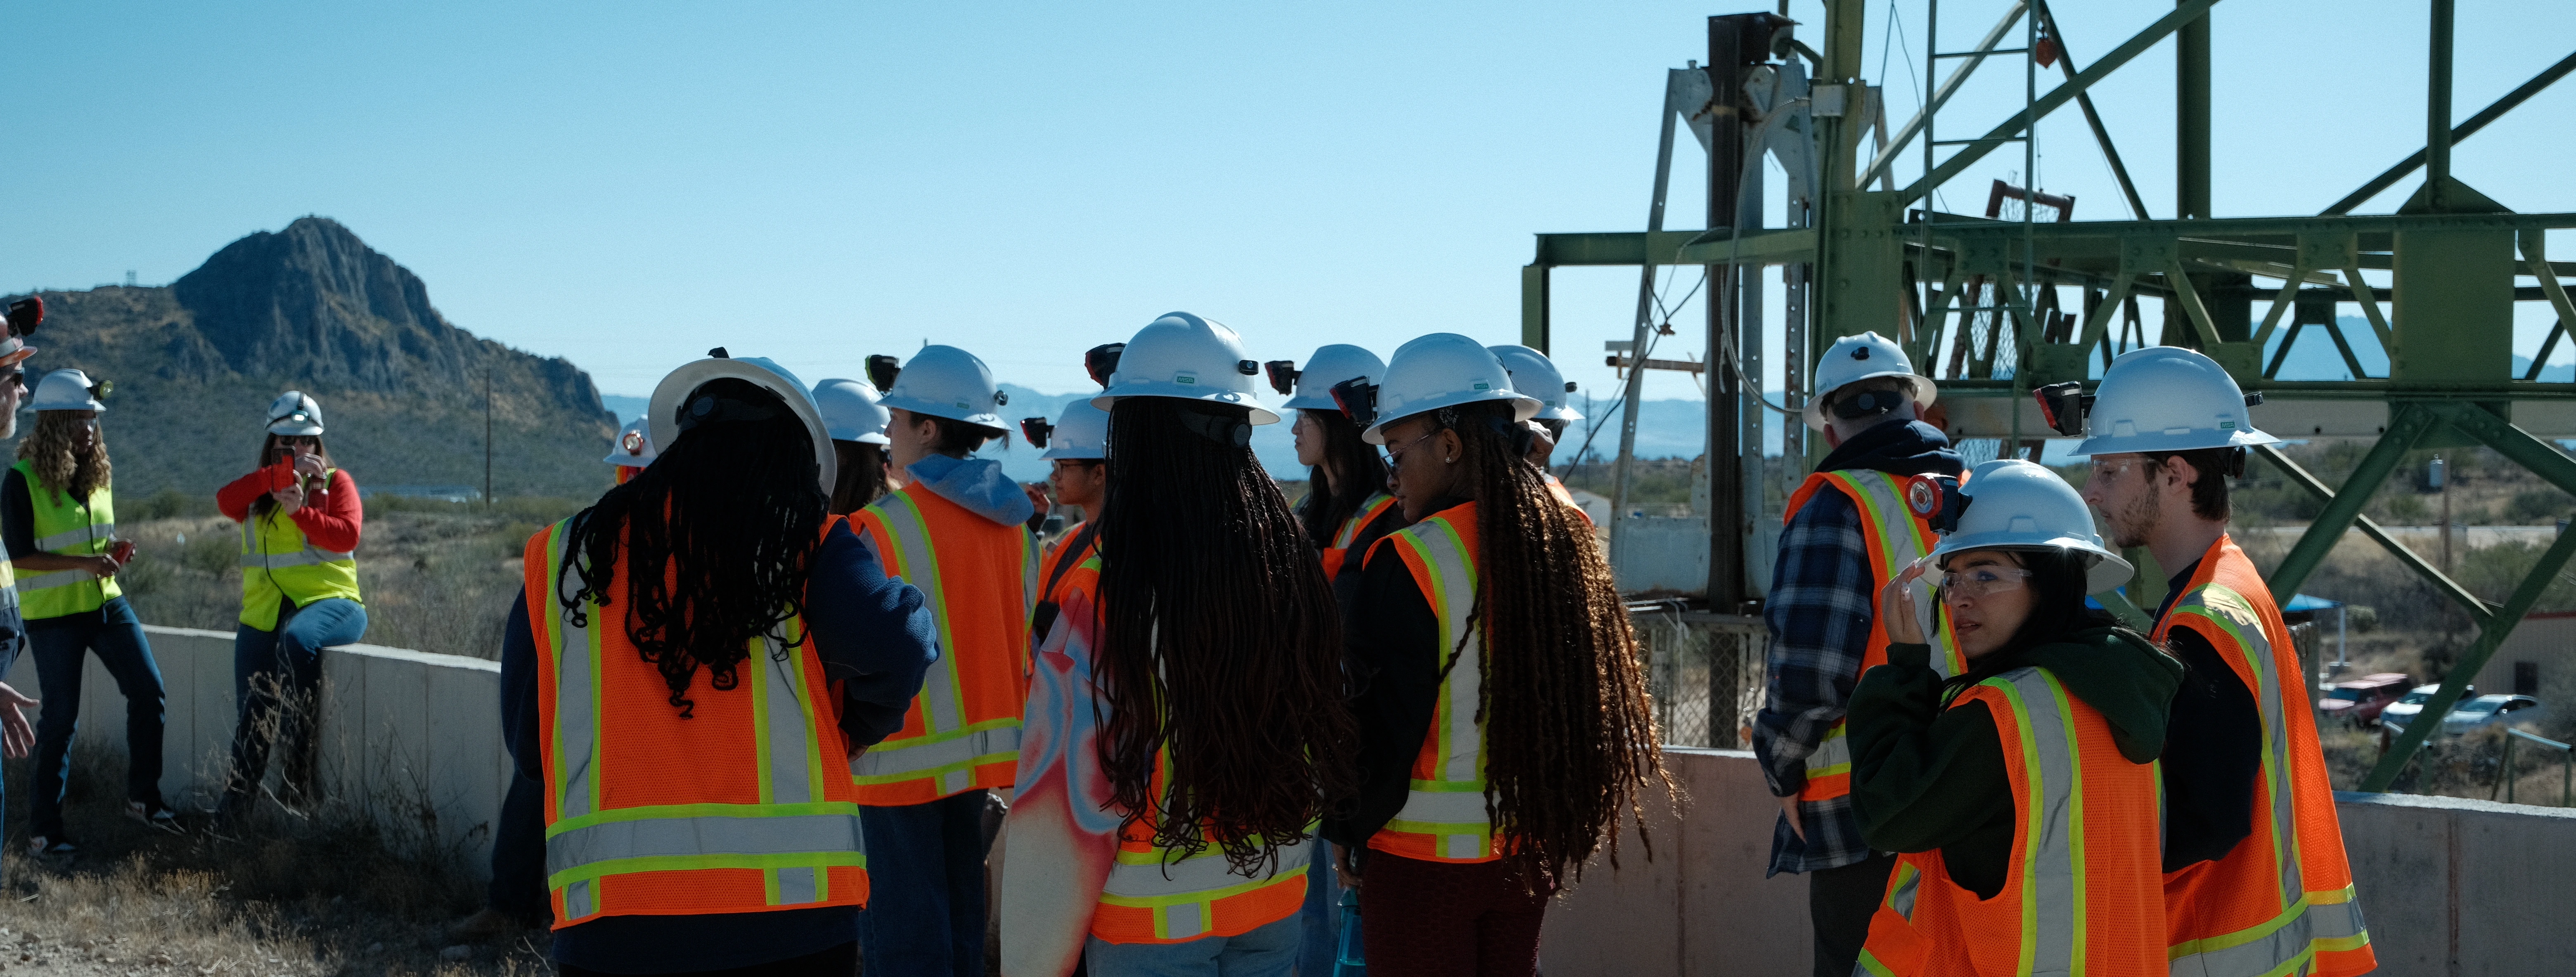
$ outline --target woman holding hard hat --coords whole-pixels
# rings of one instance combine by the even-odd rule
[[[2166,974],[2156,760],[2164,744],[2167,708],[2185,672],[2180,663],[2085,600],[2128,579],[2132,567],[2102,545],[2082,497],[2047,468],[2022,460],[1997,460],[1980,465],[1960,484],[1926,475],[1908,486],[1908,503],[1944,535],[1929,556],[1891,580],[1880,597],[1888,623],[1887,664],[1866,671],[1852,695],[1848,732],[1853,748],[1852,794],[1864,838],[1873,849],[1902,852],[1862,950],[1861,968],[1880,974],[2085,973],[2113,977]],[[1915,609],[1917,580],[1937,578],[1939,602],[1968,669],[1946,680],[1934,669]]]
[[[1399,347],[1375,390],[1343,397],[1367,440],[1388,447],[1395,494],[1411,524],[1367,551],[1346,632],[1362,734],[1358,801],[1325,824],[1359,886],[1370,967],[1403,974],[1533,974],[1547,898],[1606,840],[1615,846],[1620,815],[1632,811],[1642,789],[1665,780],[1639,649],[1604,555],[1581,516],[1555,498],[1527,454],[1537,399],[1516,393],[1502,363],[1482,345],[1460,334],[1432,334]]]
[[[132,556],[133,544],[115,538],[111,464],[98,422],[110,384],[69,368],[48,373],[34,389],[35,429],[19,444],[17,461],[0,480],[0,519],[42,691],[51,704],[38,721],[29,850],[39,856],[72,853],[61,815],[86,653],[96,653],[127,701],[128,815],[158,827],[175,828],[175,817],[159,795],[166,702],[162,682],[142,627],[113,577]]]
[[[1002,894],[1004,974],[1062,976],[1081,960],[1094,977],[1182,975],[1279,977],[1296,963],[1313,823],[1346,789],[1353,728],[1344,702],[1333,601],[1314,554],[1283,497],[1249,449],[1251,427],[1279,420],[1254,397],[1255,363],[1230,328],[1178,311],[1155,320],[1125,346],[1111,385],[1094,403],[1109,410],[1108,485],[1099,549],[1065,578],[1063,607],[1036,655]]]
[[[245,812],[263,785],[271,745],[282,744],[286,759],[284,785],[290,805],[299,804],[312,783],[310,730],[321,677],[319,658],[322,648],[358,642],[367,626],[354,560],[365,518],[357,487],[348,472],[335,466],[323,442],[324,422],[318,401],[291,390],[270,404],[257,468],[217,491],[218,510],[240,524],[243,597],[236,637],[235,670],[238,716],[222,812],[229,816]]]
[[[828,379],[818,382],[812,393],[835,448],[838,473],[830,508],[835,515],[854,514],[888,491],[887,431],[892,413],[880,403],[877,391],[864,382],[846,379]]]

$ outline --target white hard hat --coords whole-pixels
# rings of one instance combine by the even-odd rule
[[[104,405],[93,395],[94,385],[83,371],[76,369],[60,369],[45,374],[35,387],[30,408],[39,411],[59,410],[68,411],[104,411]]]
[[[1040,455],[1041,459],[1104,459],[1109,423],[1109,414],[1085,400],[1074,400],[1067,405],[1049,433],[1049,447]]]
[[[892,387],[879,401],[882,407],[947,418],[1000,430],[1006,425],[995,409],[1007,403],[1007,396],[1000,392],[987,365],[972,354],[953,346],[925,345],[902,367]]]
[[[634,468],[648,468],[657,456],[647,418],[639,417],[625,425],[603,462],[611,465]]]
[[[2090,435],[2075,451],[2084,455],[2247,447],[2279,441],[2253,427],[2242,388],[2214,360],[2194,350],[2156,345],[2117,356],[2103,376],[2088,414]]]
[[[1488,348],[1504,364],[1516,391],[1539,400],[1543,406],[1532,419],[1546,421],[1574,421],[1584,419],[1584,415],[1570,407],[1568,395],[1576,389],[1576,385],[1564,379],[1560,369],[1544,354],[1532,348],[1519,345],[1499,345]]]
[[[1959,491],[1969,502],[1958,514],[1956,529],[1942,537],[1929,556],[1936,567],[1944,564],[1950,554],[1970,550],[1996,548],[2020,550],[2070,549],[2090,557],[2086,592],[2101,593],[2128,581],[2134,569],[2121,556],[2104,546],[2096,530],[2092,513],[2076,489],[2042,465],[2019,459],[2001,459],[1977,465],[1961,482]]]
[[[1292,410],[1340,410],[1331,393],[1332,386],[1354,379],[1363,379],[1374,384],[1383,378],[1385,363],[1367,349],[1355,345],[1333,344],[1320,347],[1312,354],[1305,368],[1298,372],[1295,395],[1283,405]]]
[[[1445,407],[1489,401],[1512,402],[1515,422],[1532,419],[1542,405],[1538,399],[1515,391],[1504,364],[1488,349],[1470,337],[1453,333],[1433,333],[1410,340],[1395,351],[1377,391],[1376,418],[1363,432],[1363,439],[1372,444],[1384,444],[1384,426],[1400,419]]]
[[[1259,404],[1254,387],[1261,366],[1247,356],[1238,334],[1228,327],[1185,312],[1171,312],[1150,323],[1125,345],[1109,388],[1091,402],[1105,412],[1121,397],[1162,397],[1206,402],[1248,408],[1250,425],[1277,423],[1279,415]]]
[[[317,436],[324,433],[322,414],[317,401],[298,391],[288,391],[274,400],[268,409],[266,430],[269,434],[292,436]]]
[[[876,390],[868,384],[851,379],[826,379],[815,385],[812,394],[832,440],[888,445],[890,441],[885,432],[891,422],[891,411],[881,403]]]
[[[650,399],[647,417],[652,445],[675,444],[681,435],[681,413],[686,408],[694,417],[719,406],[712,398],[692,399],[699,389],[714,380],[730,378],[746,381],[779,397],[809,432],[819,467],[819,487],[827,496],[836,488],[837,456],[816,404],[803,383],[791,371],[764,357],[730,358],[720,355],[685,364],[660,381]]]
[[[1913,402],[1919,410],[1935,402],[1938,391],[1930,378],[1916,374],[1904,352],[1896,343],[1872,332],[1837,339],[1815,367],[1811,395],[1802,409],[1802,418],[1811,429],[1823,431],[1829,423],[1823,408],[1833,391],[1856,382],[1877,377],[1901,377],[1911,382]]]

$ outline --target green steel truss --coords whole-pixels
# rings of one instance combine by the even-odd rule
[[[2563,534],[2501,606],[2482,602],[2359,514],[2411,447],[2482,444],[2576,495],[2576,461],[2540,437],[2576,437],[2576,384],[2537,382],[2538,365],[2519,377],[2511,370],[2514,303],[2545,302],[2557,318],[2541,361],[2576,322],[2562,276],[2576,276],[2576,262],[2550,262],[2543,232],[2576,226],[2576,213],[2515,214],[2450,175],[2450,146],[2576,67],[2573,54],[2455,129],[2450,122],[2451,0],[2432,0],[2426,149],[2319,216],[2032,223],[1908,209],[1938,186],[2167,36],[2178,34],[2181,213],[2207,214],[2207,12],[2218,0],[2183,0],[2145,29],[2045,93],[2035,91],[2022,110],[1930,167],[1930,176],[1902,189],[1871,189],[1856,179],[1869,121],[1857,114],[1813,119],[1822,187],[1810,227],[1790,229],[1537,234],[1536,256],[1523,272],[1523,343],[1549,349],[1548,277],[1551,268],[1614,265],[1807,265],[1816,289],[1800,350],[1781,351],[1794,371],[1841,336],[1873,331],[1895,337],[1934,372],[1937,344],[1966,330],[1950,328],[1971,280],[1989,283],[1982,361],[1940,384],[1955,427],[1989,438],[2044,433],[2025,393],[2041,383],[2084,379],[2129,335],[2144,343],[2152,333],[2120,320],[2132,297],[2157,297],[2181,312],[2158,328],[2162,341],[2202,349],[2268,401],[2258,422],[2283,435],[2377,437],[2375,446],[2341,488],[2331,488],[2275,450],[2257,452],[2325,503],[2323,511],[2272,576],[2275,594],[2292,594],[2350,529],[2357,527],[2459,605],[2480,631],[2421,715],[2440,718],[2576,551],[2576,534]],[[1830,0],[1813,85],[1862,92],[1863,0]],[[2279,355],[2266,363],[2261,352],[2284,329],[2285,346],[2310,328],[2326,333],[2360,380],[2278,381]],[[2391,361],[2386,376],[2366,377],[2332,314],[2338,303],[2356,303]],[[2438,722],[2414,722],[2361,786],[2384,791]],[[2343,211],[2422,168],[2425,182],[2396,215],[2349,215]],[[2018,353],[2010,378],[1995,379],[1991,360],[2000,343]],[[2055,309],[2058,288],[2081,289],[2081,311]],[[1713,533],[1748,524],[1742,514],[1712,513]],[[2390,273],[2385,287],[2363,281],[2371,270]],[[2279,282],[2273,288],[2248,288],[2254,276]],[[2098,119],[2093,131],[2116,159]]]

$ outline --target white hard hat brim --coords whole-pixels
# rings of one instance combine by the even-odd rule
[[[1937,387],[1932,379],[1906,371],[1886,371],[1853,378],[1826,390],[1817,391],[1810,395],[1801,410],[1802,419],[1812,430],[1823,431],[1830,422],[1824,412],[1824,404],[1833,392],[1862,381],[1886,377],[1900,377],[1911,381],[1913,402],[1919,412],[1937,401]]]
[[[1562,406],[1555,407],[1544,407],[1530,419],[1545,421],[1578,421],[1586,419],[1584,414],[1570,407]]]
[[[1244,408],[1249,411],[1249,424],[1260,425],[1277,423],[1282,419],[1279,414],[1262,405],[1254,397],[1233,391],[1212,391],[1204,388],[1165,381],[1130,380],[1119,382],[1090,401],[1093,406],[1104,411],[1110,410],[1117,400],[1128,397],[1158,397],[1193,401]]]
[[[936,402],[921,398],[907,396],[887,395],[879,400],[880,405],[889,409],[903,409],[914,413],[951,419],[995,429],[1006,429],[1007,425],[996,412],[961,410],[950,403]]]
[[[2116,589],[2130,581],[2135,568],[2118,554],[2107,549],[2094,540],[2070,536],[2034,541],[2026,535],[1995,532],[1971,534],[1956,534],[1943,538],[1930,555],[1934,567],[1943,566],[1951,555],[1972,550],[1993,549],[2025,551],[2073,550],[2095,557],[2087,572],[2086,593],[2097,594]]]
[[[840,429],[829,432],[833,440],[872,444],[882,446],[890,446],[890,438],[882,433],[862,433],[843,436],[846,429]]]
[[[1341,406],[1328,395],[1301,393],[1282,404],[1284,409],[1303,410],[1326,410],[1339,411]]]
[[[1463,391],[1431,397],[1404,405],[1402,414],[1383,417],[1362,432],[1363,440],[1369,443],[1384,445],[1384,428],[1399,421],[1443,408],[1473,403],[1508,400],[1514,402],[1514,422],[1531,420],[1543,406],[1539,400],[1506,388],[1482,391]]]
[[[267,432],[274,435],[289,436],[318,436],[324,433],[324,426],[315,421],[296,422],[291,420],[282,420],[267,425]]]
[[[2258,430],[2221,431],[2216,429],[2195,429],[2181,434],[2156,433],[2121,436],[2097,436],[2081,441],[2073,453],[2080,455],[2113,454],[2151,452],[2172,452],[2224,448],[2240,448],[2281,442],[2279,438]]]
[[[828,497],[837,485],[837,454],[809,391],[794,380],[744,360],[711,358],[684,364],[663,379],[650,398],[648,420],[651,437],[656,448],[676,444],[681,434],[675,416],[682,401],[706,383],[723,378],[741,379],[776,394],[802,422],[812,441],[819,469],[819,487]]]
[[[1105,450],[1096,447],[1059,445],[1045,450],[1040,456],[1041,460],[1105,460]]]

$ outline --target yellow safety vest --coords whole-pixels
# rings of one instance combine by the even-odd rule
[[[243,602],[239,621],[263,632],[277,629],[281,600],[291,600],[300,608],[330,597],[361,601],[353,553],[321,550],[310,545],[300,527],[283,510],[273,510],[265,517],[253,516],[242,523],[239,564],[243,578]]]
[[[84,501],[74,501],[42,484],[29,461],[21,459],[11,466],[26,482],[32,502],[34,546],[47,554],[70,556],[106,555],[112,547],[115,528],[111,486],[101,486]],[[88,570],[61,570],[34,574],[19,582],[18,589],[23,617],[30,620],[57,617],[96,610],[122,593],[114,577],[103,578]]]

